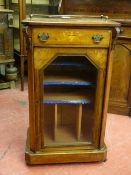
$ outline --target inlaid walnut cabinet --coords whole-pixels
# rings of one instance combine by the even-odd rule
[[[106,115],[107,111],[113,56],[113,52],[116,36],[116,32],[115,28],[119,26],[119,23],[111,21],[105,17],[70,16],[45,16],[42,18],[34,18],[23,20],[25,36],[27,40],[28,50],[29,96],[29,129],[27,141],[25,157],[28,164],[41,164],[56,163],[79,162],[89,162],[102,161],[106,160],[106,156],[107,150],[104,141],[104,137],[106,121]]]

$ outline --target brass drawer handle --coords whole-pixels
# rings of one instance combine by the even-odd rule
[[[95,43],[100,43],[100,41],[104,38],[103,35],[98,35],[100,34],[96,35],[93,35],[92,38],[93,39]]]
[[[48,40],[49,38],[49,37],[48,33],[39,33],[38,36],[39,40],[44,42]]]

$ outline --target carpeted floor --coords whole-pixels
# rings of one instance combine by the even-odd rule
[[[0,93],[0,175],[131,175],[131,118],[124,116],[116,115],[112,114],[108,114],[107,120],[106,135],[106,143],[108,147],[108,160],[103,163],[87,163],[73,164],[53,165],[31,166],[26,166],[24,158],[24,153],[26,138],[26,132],[28,124],[28,93],[26,88],[24,92],[21,92],[19,87],[15,88],[17,89],[11,90],[1,90]]]

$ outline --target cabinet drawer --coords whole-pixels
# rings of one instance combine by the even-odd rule
[[[90,47],[94,46],[99,47],[109,47],[111,35],[111,31],[105,30],[94,29],[94,31],[91,27],[91,29],[79,28],[49,28],[45,27],[47,28],[37,28],[33,29],[33,41],[34,45],[38,46],[42,46],[53,45],[53,46],[62,45],[62,48],[65,44],[65,46],[69,45],[73,45],[73,47],[77,46],[84,47],[82,46]]]
[[[121,27],[121,31],[120,36],[131,37],[131,27]]]

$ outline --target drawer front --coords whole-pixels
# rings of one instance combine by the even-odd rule
[[[63,45],[73,45],[73,47],[78,46],[82,47],[83,46],[89,47],[93,46],[100,47],[109,47],[110,43],[111,35],[111,31],[109,30],[91,29],[79,28],[75,29],[71,28],[49,28],[45,27],[47,28],[37,28],[33,29],[32,33],[33,39],[33,44],[37,46],[40,46],[55,45],[53,46],[62,45],[63,48]]]
[[[119,36],[131,37],[131,27],[121,27],[121,32]]]

